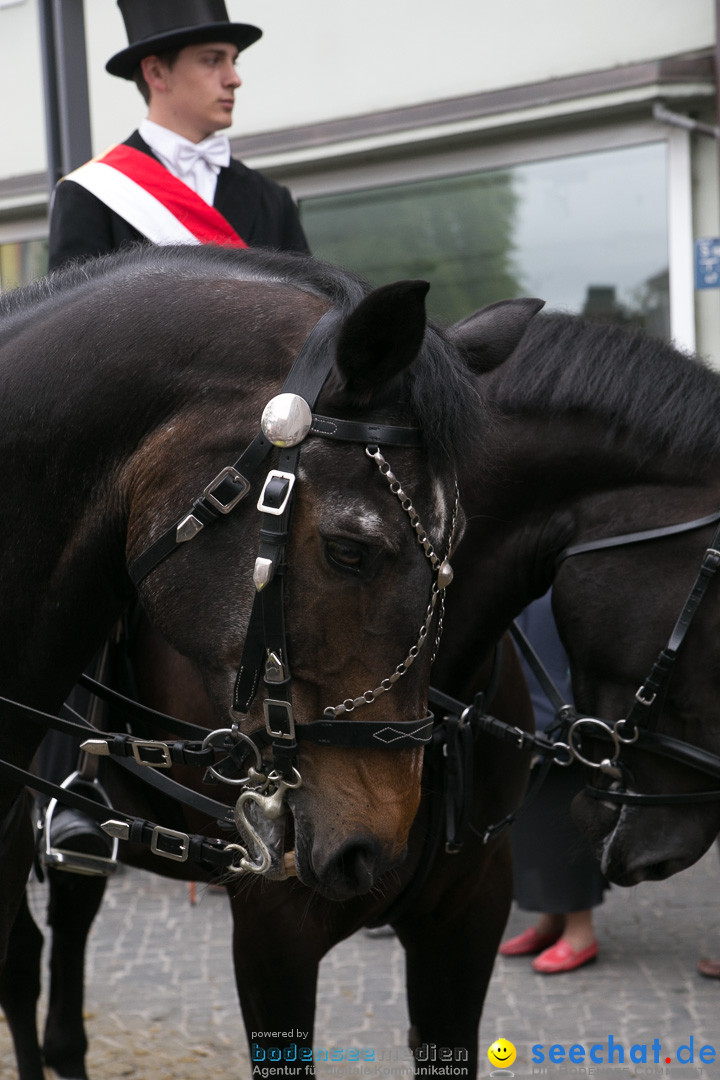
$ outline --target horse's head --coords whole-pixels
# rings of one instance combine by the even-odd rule
[[[720,629],[717,582],[711,582],[693,614],[685,606],[714,526],[631,545],[583,553],[567,560],[555,582],[554,603],[570,657],[577,710],[605,721],[612,730],[618,721],[631,720],[615,728],[620,741],[614,742],[595,724],[579,725],[577,732],[582,754],[594,765],[610,759],[611,770],[587,768],[589,790],[575,799],[574,816],[595,846],[605,874],[621,886],[662,879],[690,866],[708,849],[720,830],[720,721],[720,673],[717,663]],[[653,502],[652,521],[664,518],[657,501]],[[677,511],[667,507],[667,521],[678,521]],[[598,789],[609,793],[598,799]]]
[[[425,283],[407,282],[385,287],[354,301],[328,323],[319,321],[328,304],[311,293],[272,284],[223,282],[222,309],[217,311],[219,287],[195,281],[191,298],[198,319],[226,318],[226,337],[238,351],[237,363],[210,376],[207,353],[229,351],[227,342],[176,339],[178,349],[196,353],[203,390],[181,402],[178,412],[148,437],[122,473],[129,513],[129,562],[150,619],[170,643],[198,665],[223,727],[248,751],[249,777],[241,775],[238,821],[250,838],[248,858],[272,876],[284,876],[283,855],[294,850],[294,868],[302,881],[335,898],[366,892],[402,858],[419,799],[423,747],[430,734],[427,701],[430,663],[440,625],[443,589],[451,576],[446,558],[461,529],[453,459],[476,425],[476,399],[452,344],[424,322]],[[215,507],[215,521],[193,499],[233,461],[238,467],[210,490],[220,504],[235,503],[228,514]],[[290,377],[295,400],[278,402],[277,394],[297,353],[304,355]],[[136,562],[166,538],[169,548],[157,562]],[[254,443],[264,413],[265,445]],[[240,450],[255,447],[238,465]],[[230,302],[245,316],[227,312]]]
[[[699,858],[720,830],[720,697],[718,575],[707,572],[708,590],[690,620],[685,606],[706,547],[717,547],[716,522],[646,540],[588,549],[586,543],[709,517],[718,510],[720,377],[707,366],[637,329],[597,324],[566,314],[532,318],[506,363],[483,345],[484,326],[512,307],[502,304],[460,324],[455,330],[495,420],[483,449],[484,469],[461,475],[461,496],[468,520],[467,535],[455,564],[459,574],[471,563],[478,590],[451,593],[451,616],[464,616],[476,641],[492,640],[515,614],[552,585],[557,624],[570,659],[577,711],[603,723],[583,722],[573,731],[574,748],[588,761],[587,782],[604,793],[600,799],[584,794],[575,801],[578,822],[595,843],[607,876],[624,884],[671,875]],[[667,644],[677,661],[662,659],[657,690],[645,682]],[[641,733],[635,740],[635,722],[615,724],[636,715]],[[642,685],[641,699],[654,701],[647,709],[635,698]],[[580,545],[571,558],[561,554]]]

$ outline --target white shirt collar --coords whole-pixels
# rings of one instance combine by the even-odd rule
[[[218,167],[213,167],[201,159],[196,162],[191,171],[180,172],[176,165],[179,150],[184,147],[195,151],[199,145],[173,131],[145,118],[139,125],[139,134],[169,171],[188,185],[207,202],[212,205],[214,198],[217,181]],[[223,139],[227,147],[227,164],[230,159],[229,141],[226,136],[212,136],[214,140]]]

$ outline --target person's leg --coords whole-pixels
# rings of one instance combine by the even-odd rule
[[[594,929],[592,909],[587,909],[582,911],[570,912],[565,915],[565,924],[562,933],[562,937],[576,952],[588,948],[596,941]]]
[[[536,957],[532,964],[534,970],[543,974],[553,974],[571,971],[592,961],[597,957],[598,949],[594,931],[592,908],[566,913],[563,932],[559,939]]]
[[[533,926],[506,941],[500,946],[499,953],[504,956],[526,956],[538,953],[555,943],[562,935],[565,924],[565,916],[561,914],[541,913]]]

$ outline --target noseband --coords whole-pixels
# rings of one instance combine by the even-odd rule
[[[699,803],[720,800],[720,789],[689,793],[647,794],[626,790],[632,776],[620,758],[623,746],[632,746],[665,757],[720,780],[720,757],[686,742],[659,732],[657,728],[678,653],[708,587],[720,568],[720,527],[718,525],[711,543],[704,553],[697,575],[666,645],[660,652],[650,672],[636,693],[628,717],[612,723],[593,717],[580,716],[571,707],[561,703],[559,719],[566,735],[566,741],[554,744],[560,755],[556,762],[564,765],[575,759],[587,768],[597,770],[611,777],[613,782],[608,790],[587,786],[585,790],[589,796],[605,802],[642,806]],[[720,511],[711,515],[680,524],[590,541],[568,547],[561,552],[556,561],[556,571],[565,559],[590,552],[659,539],[697,529],[720,521]],[[583,735],[612,743],[611,753],[598,762],[582,753],[581,740]]]

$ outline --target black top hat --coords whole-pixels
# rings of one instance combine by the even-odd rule
[[[179,49],[187,45],[213,41],[232,42],[241,51],[256,42],[263,32],[252,24],[230,23],[224,0],[118,0],[128,36],[129,46],[116,54],[107,62],[106,69],[110,74],[131,79],[142,58],[162,51]]]

